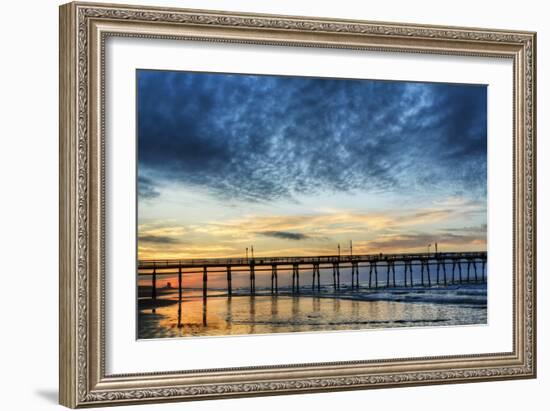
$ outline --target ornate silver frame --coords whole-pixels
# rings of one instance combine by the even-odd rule
[[[535,69],[536,34],[528,32],[322,19],[313,18],[83,3],[70,3],[60,7],[60,404],[75,407],[297,393],[525,378],[536,377],[536,248]],[[514,66],[514,289],[514,348],[512,352],[464,356],[455,356],[279,366],[120,375],[105,375],[103,296],[104,290],[104,219],[103,76],[105,39],[110,36],[122,36],[249,43],[253,44],[382,50],[412,53],[488,56],[512,59]]]

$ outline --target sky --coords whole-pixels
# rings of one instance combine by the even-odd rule
[[[244,257],[247,249],[253,247],[255,256],[336,255],[339,243],[342,254],[349,253],[351,240],[354,254],[427,251],[427,247],[437,242],[439,251],[463,251],[486,250],[487,213],[487,86],[411,82],[137,70],[138,207],[138,259]]]

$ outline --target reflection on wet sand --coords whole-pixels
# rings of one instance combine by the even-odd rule
[[[250,316],[250,320],[249,322],[250,326],[248,334],[252,334],[256,333],[256,299],[255,295],[251,295],[249,298]]]
[[[270,316],[272,324],[273,323],[275,323],[278,317],[278,312],[279,312],[278,308],[278,304],[279,298],[276,296],[272,296],[271,299],[271,316]]]
[[[178,328],[181,328],[182,326],[181,320],[182,308],[182,301],[180,296],[180,299],[178,301]]]
[[[148,338],[279,333],[312,331],[348,330],[416,326],[454,325],[471,324],[487,324],[487,311],[484,305],[477,306],[470,304],[434,304],[425,302],[377,301],[367,301],[311,296],[284,296],[266,295],[240,296],[214,295],[207,298],[191,293],[184,293],[180,301],[177,292],[173,297],[169,295],[164,296],[163,303],[158,305],[154,313],[151,308],[140,307],[138,322],[138,338]]]
[[[225,321],[227,325],[228,334],[231,334],[232,322],[232,298],[230,295],[226,300],[226,310]]]

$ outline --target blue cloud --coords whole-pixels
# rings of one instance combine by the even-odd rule
[[[298,194],[324,192],[435,190],[482,195],[486,194],[487,112],[486,86],[364,80],[351,80],[139,70],[137,76],[138,98],[138,143],[139,179],[146,182],[139,194],[152,199],[160,185],[168,181],[205,188],[219,198],[261,201],[283,198],[291,199]]]

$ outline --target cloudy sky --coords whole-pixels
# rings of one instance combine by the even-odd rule
[[[354,253],[425,251],[428,245],[437,242],[441,251],[486,249],[487,142],[487,91],[485,86],[365,80],[354,80],[137,70],[138,112],[138,258],[183,258],[244,256],[246,247],[254,246],[255,256],[318,255],[335,255],[339,243],[345,253],[352,239]]]

